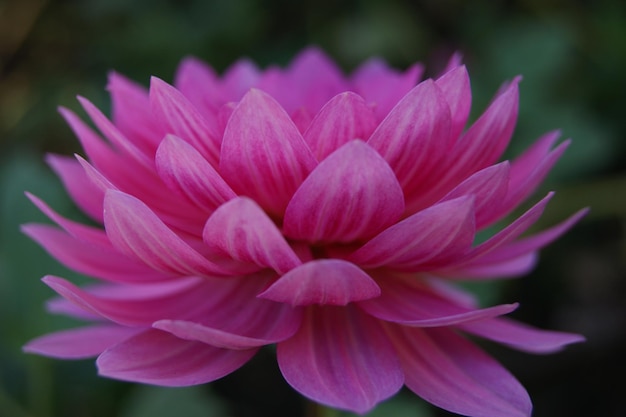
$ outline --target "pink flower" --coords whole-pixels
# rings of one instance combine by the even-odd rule
[[[498,162],[514,130],[518,108],[518,78],[504,85],[479,119],[465,131],[472,97],[466,68],[453,62],[441,77],[417,82],[423,72],[420,64],[398,73],[380,60],[368,61],[346,78],[320,50],[307,49],[285,69],[274,67],[262,71],[248,61],[239,61],[218,78],[211,68],[192,58],[182,61],[173,86],[153,77],[149,91],[112,72],[108,87],[113,101],[111,121],[86,99],[78,99],[100,133],[96,133],[69,110],[59,110],[83,145],[87,159],[52,155],[47,159],[78,206],[103,227],[86,226],[62,217],[33,195],[28,197],[60,227],[29,223],[23,230],[66,266],[101,281],[81,288],[60,277],[47,276],[42,280],[62,297],[49,302],[50,311],[89,320],[88,326],[47,335],[27,343],[25,351],[61,358],[97,357],[99,374],[117,379],[168,386],[202,384],[227,375],[246,363],[263,345],[275,344],[280,370],[290,385],[309,399],[334,407],[364,413],[405,385],[419,396],[444,409],[470,416],[530,416],[531,403],[525,390],[511,374],[462,335],[478,336],[529,352],[546,353],[583,339],[577,335],[535,329],[500,316],[515,310],[517,303],[480,308],[472,296],[453,285],[458,280],[478,281],[522,276],[533,267],[539,249],[556,239],[584,215],[584,209],[553,228],[527,237],[520,237],[540,217],[552,192],[485,242],[475,243],[476,233],[506,217],[532,194],[568,145],[567,141],[553,148],[559,132],[548,133],[514,161]]]

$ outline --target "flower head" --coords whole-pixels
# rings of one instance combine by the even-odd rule
[[[521,236],[540,216],[552,193],[484,242],[476,243],[476,233],[506,217],[532,194],[568,145],[566,141],[555,147],[559,132],[548,133],[514,161],[499,161],[513,133],[518,107],[518,78],[504,85],[483,114],[466,130],[471,98],[467,68],[453,62],[439,78],[421,81],[420,64],[398,73],[380,60],[369,60],[347,77],[318,49],[307,49],[285,69],[274,67],[262,71],[248,61],[237,62],[222,76],[192,57],[181,63],[173,86],[153,77],[148,90],[113,72],[107,85],[113,99],[111,120],[86,99],[78,99],[100,133],[96,133],[67,108],[60,111],[84,147],[87,159],[52,155],[47,159],[78,206],[101,226],[87,226],[62,217],[35,196],[29,198],[60,227],[29,223],[23,230],[66,266],[99,281],[81,288],[60,277],[46,276],[43,281],[61,296],[49,302],[50,311],[85,319],[89,325],[40,337],[25,346],[26,351],[62,358],[96,357],[100,374],[117,379],[169,386],[200,384],[220,378],[242,366],[263,346],[275,343],[279,368],[289,384],[308,398],[335,407],[364,413],[405,386],[431,403],[454,412],[472,416],[530,416],[531,404],[525,389],[505,369],[463,336],[478,336],[529,352],[551,352],[583,339],[577,335],[535,329],[501,317],[517,308],[517,303],[480,308],[472,296],[453,285],[457,280],[483,280],[521,276],[533,267],[538,251],[572,226],[584,211],[541,233]]]

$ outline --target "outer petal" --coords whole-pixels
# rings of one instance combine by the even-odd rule
[[[217,252],[221,252],[239,261],[251,262],[262,267],[271,267],[279,273],[283,274],[301,264],[297,256],[272,221],[254,201],[244,197],[238,197],[219,207],[208,220],[203,231],[203,238],[208,247]]]
[[[105,210],[104,220],[106,232],[114,246],[128,255],[140,260],[149,266],[160,271],[185,275],[229,275],[227,271],[208,260],[187,244],[164,224],[144,203],[129,195],[113,190],[108,190],[104,202]]]
[[[348,242],[372,236],[397,220],[404,210],[404,200],[401,189],[392,171],[384,160],[370,147],[362,141],[356,140],[343,146],[327,158],[313,171],[296,192],[286,209],[284,221],[284,232],[287,236],[312,242]]]
[[[474,238],[474,232],[473,197],[462,197],[452,200],[443,202],[415,214],[385,230],[373,238],[354,253],[348,256],[348,260],[366,268],[374,268],[382,266],[413,270],[420,265],[435,265],[439,262],[444,264],[451,259],[454,259],[468,251]]]
[[[288,272],[262,293],[258,297],[295,305],[325,304],[332,305],[345,305],[351,302],[364,300],[380,296],[380,289],[373,279],[355,265],[348,262],[336,259],[319,259],[305,264]]]
[[[491,166],[477,172],[465,180],[446,195],[442,200],[445,201],[467,195],[474,195],[474,206],[476,221],[476,228],[479,230],[491,222],[497,213],[507,192],[507,188],[509,181],[509,163],[505,160],[504,162]]]
[[[194,57],[186,57],[179,65],[176,72],[174,86],[197,108],[201,111],[205,117],[217,110],[225,101],[222,95],[218,77],[214,70],[208,65],[202,61]]]
[[[322,160],[341,146],[355,139],[367,140],[376,126],[376,120],[372,108],[366,104],[363,98],[352,92],[344,92],[332,98],[320,111],[313,120],[304,134],[304,138],[318,160]]]
[[[450,109],[441,91],[432,80],[426,80],[410,91],[393,109],[381,123],[368,140],[368,144],[379,152],[392,168],[405,192],[415,186],[431,167],[435,166],[448,151],[450,133]]]
[[[471,107],[472,98],[469,75],[465,66],[461,65],[447,72],[435,81],[443,93],[449,105],[452,118],[451,125],[450,134],[451,140],[456,140],[462,132],[464,127],[467,122]]]
[[[468,341],[446,329],[424,329],[394,327],[390,332],[404,369],[406,378],[406,386],[421,397],[439,407],[458,414],[475,417],[530,417],[532,407],[528,394],[515,378],[503,367]]]
[[[377,321],[352,308],[326,307],[309,307],[300,331],[293,337],[278,344],[277,351],[278,362],[282,373],[289,384],[304,395],[318,402],[334,407],[363,413],[374,407],[377,403],[395,394],[403,385],[403,376],[398,363],[397,356]]]
[[[543,330],[505,318],[493,318],[471,323],[465,323],[459,326],[460,330],[501,343],[505,344],[513,348],[533,353],[552,353],[560,350],[565,346],[569,344],[581,342],[585,340],[583,336],[575,334],[555,331]]]
[[[97,361],[98,370],[101,375],[121,380],[167,386],[186,386],[206,383],[220,378],[232,372],[240,367],[245,363],[256,353],[256,349],[240,350],[231,350],[212,347],[199,342],[182,340],[168,333],[157,330],[148,330],[110,348],[101,354]]]
[[[157,171],[169,188],[186,197],[199,207],[210,213],[222,204],[236,196],[234,192],[211,165],[194,147],[174,135],[167,135],[158,148],[155,159]]]
[[[133,328],[111,325],[99,325],[72,329],[45,335],[29,342],[23,347],[24,352],[64,359],[80,359],[94,357],[98,355],[108,348],[129,338],[139,331]]]
[[[475,321],[509,313],[517,308],[517,304],[502,305],[483,309],[472,309],[457,305],[450,300],[443,297],[417,281],[388,277],[380,281],[382,292],[380,297],[358,303],[361,308],[369,314],[382,320],[394,322],[410,326],[421,327],[433,327],[446,326]]]
[[[170,85],[156,77],[152,77],[150,87],[150,100],[153,112],[157,121],[161,123],[164,132],[171,133],[186,140],[206,158],[212,165],[217,166],[219,155],[219,149],[220,145],[215,126],[208,122],[204,117],[187,99],[183,94]]]
[[[42,224],[28,224],[22,226],[22,231],[38,243],[50,254],[62,264],[81,273],[109,281],[126,283],[159,281],[171,279],[171,275],[162,273],[154,270],[141,263],[127,257],[111,248],[89,242],[81,242],[67,233],[53,226]]]
[[[251,197],[272,215],[282,215],[289,200],[295,191],[316,164],[315,159],[296,127],[278,103],[268,95],[258,90],[254,89],[247,93],[235,109],[226,128],[222,145],[220,164],[220,173],[237,193]]]
[[[127,137],[144,153],[149,156],[153,155],[158,143],[161,139],[161,133],[156,124],[150,109],[148,91],[142,86],[115,72],[109,73],[107,89],[111,96],[112,120],[116,127]]]

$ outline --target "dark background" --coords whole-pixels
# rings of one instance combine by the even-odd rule
[[[616,417],[626,416],[626,281],[625,276],[626,169],[626,3],[618,0],[580,1],[551,0],[485,1],[438,0],[266,1],[64,0],[0,0],[0,417],[29,417],[304,416],[305,404],[280,378],[271,350],[265,351],[243,369],[215,384],[183,389],[163,389],[116,382],[96,377],[94,361],[64,362],[22,354],[21,346],[31,338],[72,324],[66,319],[50,316],[43,309],[43,302],[53,293],[38,280],[47,272],[81,280],[65,270],[19,232],[19,224],[44,219],[22,196],[25,189],[37,194],[67,216],[81,218],[42,159],[45,152],[80,153],[77,141],[55,111],[58,104],[78,110],[74,95],[84,95],[107,110],[106,75],[112,68],[146,85],[151,74],[171,81],[179,59],[192,53],[222,71],[238,57],[249,56],[261,66],[287,63],[301,48],[313,44],[320,46],[348,72],[372,55],[379,55],[401,69],[422,60],[434,75],[453,51],[463,51],[472,79],[475,118],[502,82],[522,73],[520,118],[509,156],[517,154],[542,132],[557,128],[574,141],[543,187],[558,190],[539,227],[551,225],[585,205],[593,211],[568,235],[544,250],[537,270],[523,279],[476,287],[486,303],[520,301],[522,307],[513,315],[533,325],[583,333],[589,340],[552,356],[532,356],[485,343],[485,348],[506,365],[528,389],[535,403],[535,417],[585,416]],[[403,392],[377,409],[371,416],[428,417],[449,415]]]

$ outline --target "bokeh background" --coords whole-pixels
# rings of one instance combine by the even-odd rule
[[[522,307],[512,315],[534,325],[583,333],[589,341],[551,356],[532,356],[489,344],[483,346],[508,367],[528,389],[535,403],[535,417],[626,416],[626,282],[625,269],[626,239],[626,1],[513,0],[509,1],[409,0],[291,1],[211,0],[0,0],[0,417],[230,417],[306,416],[306,404],[282,380],[271,351],[264,352],[236,373],[210,385],[181,389],[160,389],[97,378],[93,361],[64,362],[22,354],[21,346],[34,336],[73,325],[69,320],[46,314],[42,303],[53,294],[38,278],[50,273],[80,281],[19,232],[19,224],[46,220],[23,196],[24,189],[33,192],[70,218],[82,218],[42,159],[47,152],[67,154],[80,151],[78,143],[55,110],[59,104],[80,112],[74,95],[84,95],[106,110],[109,104],[105,90],[107,71],[114,69],[146,85],[151,74],[171,81],[179,59],[196,54],[221,72],[238,57],[247,56],[263,67],[271,63],[285,64],[299,49],[312,44],[322,47],[347,72],[374,54],[401,68],[422,60],[435,75],[453,51],[462,51],[472,78],[474,117],[481,112],[502,81],[523,73],[519,122],[509,156],[515,155],[542,132],[557,128],[574,141],[543,188],[559,190],[539,226],[548,226],[586,205],[593,210],[573,231],[544,251],[537,270],[522,280],[475,286],[485,303],[520,301]],[[451,415],[433,408],[404,392],[375,410],[370,416],[431,417]]]

